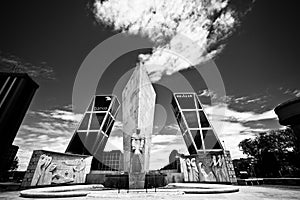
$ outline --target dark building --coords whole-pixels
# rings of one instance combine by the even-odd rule
[[[104,149],[110,134],[113,127],[118,110],[120,105],[117,97],[110,95],[97,95],[93,97],[93,98],[84,115],[69,144],[66,150],[66,153],[69,153],[85,155],[91,155],[94,157],[92,166],[100,166],[97,163],[101,158]]]
[[[296,137],[296,149],[300,150],[300,96],[296,98],[292,99],[282,103],[275,108],[274,110],[277,115],[278,115],[279,121],[280,124],[291,128]],[[296,164],[297,168],[300,168],[300,159],[296,159]],[[299,154],[296,156],[299,157]],[[294,151],[297,152],[297,150]]]
[[[0,72],[0,131],[1,135],[0,146],[0,158],[1,162],[0,167],[1,174],[5,168],[6,162],[5,158],[10,154],[9,151],[13,148],[12,144],[20,126],[29,106],[34,95],[39,86],[28,75],[24,73],[6,73]]]
[[[8,173],[11,168],[12,165],[15,157],[18,151],[19,147],[15,145],[11,145],[8,149],[8,150],[5,154],[1,154],[1,159],[6,162],[1,163],[1,180],[3,181],[7,181],[8,179],[9,173]]]
[[[292,99],[282,103],[275,108],[274,110],[277,115],[278,115],[280,125],[289,126],[291,127],[298,138],[299,142],[300,140],[300,97],[294,99]]]
[[[92,170],[107,171],[123,171],[124,169],[123,157],[123,153],[119,150],[113,150],[108,152],[104,151],[101,154],[98,162],[93,162]]]

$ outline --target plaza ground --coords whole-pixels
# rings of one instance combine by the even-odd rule
[[[235,200],[257,200],[255,199],[264,200],[272,200],[287,199],[291,200],[295,199],[300,200],[300,186],[278,186],[265,185],[261,186],[238,186],[241,191],[233,193],[213,194],[182,194],[178,192],[170,193],[172,192],[164,192],[158,188],[156,194],[153,189],[149,190],[147,194],[144,189],[137,192],[130,191],[128,194],[126,190],[122,190],[118,195],[118,190],[94,191],[86,197],[58,198],[54,199],[65,200],[69,199],[76,200],[81,200],[85,199],[89,200],[98,199],[126,199],[135,200],[139,199],[148,200],[158,200],[162,199],[167,200],[179,199],[188,200],[194,200],[198,199],[205,200],[211,199],[220,200],[226,199]],[[32,198],[25,198],[19,197],[19,191],[14,191],[10,192],[4,192],[0,193],[0,199],[15,200],[15,199],[19,200],[34,199]],[[46,200],[53,200],[53,198],[40,198]]]

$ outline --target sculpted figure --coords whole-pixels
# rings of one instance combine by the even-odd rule
[[[188,181],[188,177],[187,166],[184,158],[180,157],[179,156],[180,162],[180,167],[182,174],[183,172],[184,177],[184,181]]]
[[[212,171],[211,170],[208,174],[205,170],[205,166],[203,166],[203,163],[199,162],[198,167],[199,165],[199,169],[200,181],[211,182],[216,181],[216,179]]]
[[[52,157],[48,156],[44,154],[42,154],[39,159],[34,176],[31,183],[32,186],[39,185],[44,185],[48,183],[49,182],[45,179],[49,176],[46,175],[47,172],[46,171],[47,168],[50,164],[52,160]]]
[[[141,172],[143,168],[142,163],[144,162],[142,162],[144,150],[145,139],[140,133],[140,129],[136,129],[136,132],[132,134],[131,141],[131,153],[132,151],[131,160],[131,168],[132,172]]]
[[[215,177],[217,182],[220,182],[220,177],[218,167],[218,163],[216,157],[216,155],[212,155],[211,168],[213,173]]]
[[[131,149],[134,154],[142,154],[143,152],[143,150],[145,142],[145,138],[140,136],[140,131],[141,130],[137,129],[137,132],[132,135],[131,140]]]
[[[193,175],[192,171],[191,162],[189,158],[188,157],[185,161],[186,163],[188,175],[188,181],[192,181],[193,179]]]
[[[229,182],[230,181],[228,175],[226,167],[226,164],[224,156],[220,154],[219,156],[218,154],[218,159],[219,169],[220,177],[221,181],[225,182]]]
[[[199,172],[197,167],[196,160],[197,159],[193,158],[191,160],[191,165],[192,179],[191,181],[195,182],[199,182]]]

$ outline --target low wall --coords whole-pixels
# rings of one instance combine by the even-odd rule
[[[263,180],[264,184],[273,185],[292,185],[299,186],[300,184],[300,178],[263,178]]]
[[[183,183],[184,181],[183,173],[177,172],[161,172],[163,173],[167,176],[165,177],[167,184],[172,183]]]
[[[88,156],[71,154],[54,152],[42,150],[34,150],[26,172],[22,182],[21,187],[29,187],[50,185],[61,184],[72,184],[85,183],[86,176],[90,171],[92,159],[92,156]]]

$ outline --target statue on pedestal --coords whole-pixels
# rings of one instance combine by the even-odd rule
[[[132,134],[131,141],[131,160],[132,158],[131,166],[132,172],[141,172],[143,168],[142,163],[144,162],[142,162],[144,154],[144,150],[145,138],[140,135],[140,129],[136,129],[136,132]]]

